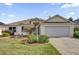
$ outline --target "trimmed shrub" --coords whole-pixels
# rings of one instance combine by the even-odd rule
[[[77,38],[79,38],[79,31],[75,31],[74,33],[74,37]]]
[[[1,36],[6,37],[11,35],[12,34],[8,31],[3,31],[3,35]]]
[[[74,30],[75,31],[79,31],[79,27],[75,27]]]
[[[44,35],[40,35],[39,38],[39,42],[41,43],[45,43],[49,41],[48,38],[48,36]]]
[[[37,42],[37,39],[35,35],[31,34],[27,36],[28,38],[27,42],[29,43],[33,43]]]
[[[11,36],[9,34],[9,33],[3,33],[3,37]]]

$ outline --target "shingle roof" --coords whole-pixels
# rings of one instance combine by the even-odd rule
[[[6,25],[19,25],[17,24],[23,25],[21,24],[25,25],[29,25],[28,24],[24,24],[24,22],[31,21],[40,21],[46,23],[63,23],[61,22],[53,22],[48,20],[52,19],[56,17],[58,17],[63,18],[61,19],[68,21],[66,22],[62,22],[65,23],[75,23],[59,15],[54,15],[56,16],[51,17],[46,20],[40,19],[42,18],[37,18],[37,17],[24,20],[12,23]]]
[[[24,24],[24,22],[31,21],[44,21],[44,20],[36,17],[34,18],[28,19],[16,22],[7,24],[8,25],[21,25],[19,24],[23,25],[27,25],[29,24]]]
[[[35,17],[35,18],[28,19],[28,20],[35,21],[45,21],[43,19]]]
[[[6,25],[2,22],[0,22],[0,25]]]

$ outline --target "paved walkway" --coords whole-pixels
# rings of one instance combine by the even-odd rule
[[[71,38],[50,38],[50,42],[55,46],[53,47],[57,47],[56,48],[61,54],[66,55],[79,55],[79,39]]]

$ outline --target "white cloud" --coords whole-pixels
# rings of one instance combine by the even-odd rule
[[[75,15],[75,12],[70,12],[64,15],[67,16],[65,17],[69,18]]]
[[[14,17],[17,15],[11,14],[1,13],[2,16]]]
[[[67,8],[72,6],[69,4],[65,4],[60,7],[62,8]]]
[[[1,13],[2,16],[6,15],[6,13]]]
[[[8,17],[15,17],[15,15],[13,14],[9,14]]]
[[[12,3],[4,3],[5,5],[12,6],[14,4]]]
[[[79,7],[79,3],[72,3],[68,4],[64,4],[60,7],[62,8],[66,8],[73,7]]]
[[[27,18],[26,16],[27,19],[32,18],[28,16]]]
[[[70,18],[72,16],[68,16],[65,18]]]
[[[73,12],[68,13],[71,15],[75,15],[75,13]]]

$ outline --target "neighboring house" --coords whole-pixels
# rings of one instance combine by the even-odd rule
[[[6,31],[10,31],[11,32],[15,34],[13,35],[28,35],[28,32],[24,29],[25,27],[34,26],[33,23],[34,22],[38,21],[40,24],[39,31],[40,35],[46,35],[50,37],[72,37],[73,36],[74,24],[73,22],[61,16],[57,15],[56,15],[52,17],[51,17],[46,20],[43,20],[38,18],[34,18],[25,20],[12,23],[6,25],[5,27]]]
[[[2,35],[2,31],[3,31],[7,30],[5,28],[6,25],[4,23],[0,22],[0,35]]]

